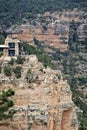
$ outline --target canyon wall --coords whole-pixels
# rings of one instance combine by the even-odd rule
[[[26,60],[22,67],[23,67],[22,73],[22,77],[19,79],[13,79],[16,81],[12,83],[12,78],[8,78],[8,79],[3,75],[1,78],[2,82],[4,78],[5,81],[6,79],[6,82],[1,84],[0,87],[1,90],[5,89],[12,88],[15,90],[15,95],[13,98],[15,104],[13,108],[16,112],[14,115],[13,120],[5,122],[6,123],[1,123],[0,128],[2,130],[49,130],[78,130],[78,122],[75,110],[75,106],[72,100],[72,94],[70,90],[70,87],[66,80],[64,80],[62,75],[60,71],[56,70],[52,70],[52,69],[48,67],[46,68],[41,64],[43,63],[38,62],[38,60],[35,55],[31,55],[27,57],[26,56]],[[31,70],[32,74],[32,79],[27,81],[26,78],[26,74],[29,69]]]

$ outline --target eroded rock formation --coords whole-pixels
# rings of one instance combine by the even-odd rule
[[[48,67],[46,68],[40,63],[38,61],[36,57],[37,56],[29,56],[23,66],[22,76],[19,80],[17,79],[16,78],[15,84],[10,83],[10,81],[7,81],[6,84],[1,83],[3,84],[1,86],[2,90],[4,88],[6,89],[10,87],[14,88],[15,92],[14,100],[15,102],[15,106],[13,107],[16,111],[15,115],[14,116],[13,121],[9,122],[9,126],[7,123],[7,128],[5,124],[5,126],[0,125],[0,129],[3,130],[49,130],[78,130],[78,124],[77,117],[75,111],[75,106],[73,102],[72,101],[72,94],[70,90],[70,87],[65,79],[64,81],[61,72],[57,70],[53,70]],[[31,82],[27,83],[26,78],[26,73],[28,69],[31,69],[31,71],[33,74],[33,79]]]

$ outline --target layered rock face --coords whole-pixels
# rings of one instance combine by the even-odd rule
[[[72,94],[70,90],[70,87],[65,79],[64,81],[61,72],[57,70],[53,70],[48,67],[46,68],[44,68],[42,64],[38,62],[36,56],[29,56],[25,64],[23,66],[24,68],[22,72],[22,76],[21,79],[16,81],[17,84],[15,85],[10,84],[6,84],[7,89],[9,87],[7,86],[13,87],[15,90],[15,97],[14,95],[15,106],[13,107],[16,111],[16,113],[14,116],[13,121],[14,122],[10,123],[9,127],[4,127],[2,130],[7,130],[7,128],[11,129],[12,130],[78,130],[78,123],[75,111],[75,106],[73,102],[72,101]],[[32,81],[28,80],[28,84],[25,78],[26,71],[30,68],[33,75],[32,76]],[[5,85],[3,84],[2,86],[4,87]]]
[[[18,40],[31,43],[31,45],[34,45],[34,38],[35,36],[37,40],[42,41],[42,45],[47,46],[49,46],[47,45],[57,48],[61,49],[59,50],[62,51],[66,51],[68,48],[69,34],[69,30],[70,24],[73,20],[78,26],[79,24],[78,32],[78,36],[80,40],[86,38],[87,32],[87,11],[80,11],[76,9],[72,10],[69,10],[61,12],[55,12],[53,13],[47,12],[44,14],[38,14],[36,19],[32,22],[32,24],[27,23],[23,25],[17,26],[13,26],[6,31],[8,37],[10,37],[14,39],[17,38]],[[40,22],[41,20],[40,15],[44,20],[46,22]]]
[[[52,22],[52,20],[48,26],[47,25],[43,26],[45,25],[38,25],[36,26],[27,24],[19,26],[14,29],[15,28],[12,28],[6,31],[8,37],[11,37],[13,39],[17,38],[18,40],[31,43],[31,45],[34,45],[34,38],[35,36],[37,40],[42,41],[42,44],[46,46],[49,46],[47,45],[52,46],[58,48],[60,48],[61,51],[63,51],[67,50],[68,46],[68,42],[69,26],[67,24],[63,24],[57,21],[56,20],[53,24]]]
[[[58,82],[60,83],[52,83],[46,84],[48,83],[42,83],[38,85],[34,84],[33,82],[32,87],[31,89],[30,89],[18,91],[16,96],[17,98],[16,102],[18,106],[16,106],[16,109],[18,109],[18,111],[15,116],[15,121],[18,121],[22,128],[25,128],[26,130],[30,128],[30,130],[67,130],[77,130],[75,124],[76,126],[77,120],[75,114],[74,105],[71,99],[71,95],[68,84],[62,80]],[[27,105],[28,103],[28,107]]]

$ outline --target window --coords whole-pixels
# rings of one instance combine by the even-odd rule
[[[8,54],[9,53],[8,55],[11,56],[15,56],[15,50],[9,50]]]
[[[10,44],[9,42],[9,47],[11,48],[15,48],[15,43],[11,42]]]
[[[0,48],[0,52],[3,52],[3,48]]]

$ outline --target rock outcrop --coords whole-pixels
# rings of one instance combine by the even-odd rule
[[[33,46],[34,44],[34,38],[35,36],[37,40],[42,41],[42,44],[45,46],[50,46],[61,49],[59,50],[62,51],[66,51],[68,48],[69,34],[69,30],[70,24],[73,20],[78,26],[79,24],[78,33],[79,40],[81,40],[85,38],[87,38],[87,11],[83,11],[76,9],[72,10],[69,10],[61,12],[52,12],[54,13],[47,12],[44,14],[38,14],[36,19],[30,23],[28,23],[18,26],[13,26],[9,29],[6,32],[8,37],[15,38],[19,39],[18,40],[31,43]],[[42,17],[45,22],[41,21],[41,17]]]
[[[78,28],[78,34],[80,41],[82,39],[83,40],[87,38],[87,23],[83,24],[81,24]]]
[[[75,106],[72,100],[72,94],[70,90],[70,87],[65,79],[64,81],[61,72],[57,70],[53,70],[48,67],[46,68],[40,63],[38,61],[36,57],[37,56],[32,55],[34,56],[29,56],[23,66],[24,70],[23,68],[22,77],[18,80],[17,78],[15,82],[15,84],[10,83],[9,81],[5,83],[0,86],[3,90],[3,88],[7,89],[10,85],[10,87],[14,88],[15,92],[14,100],[15,102],[15,106],[11,109],[15,109],[16,112],[14,116],[13,121],[9,122],[9,124],[7,124],[7,126],[0,125],[0,129],[3,130],[49,130],[78,130],[78,123],[76,114],[75,110]],[[31,82],[29,82],[27,83],[25,76],[28,69],[31,69],[32,74],[33,74]],[[29,62],[31,61],[31,58],[33,62]]]

